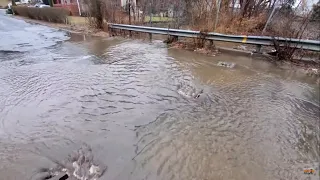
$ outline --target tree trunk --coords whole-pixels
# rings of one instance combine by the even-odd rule
[[[12,6],[17,6],[15,2],[15,0],[12,0]]]
[[[95,17],[97,22],[96,25],[98,29],[103,29],[103,19],[101,6],[102,4],[101,0],[95,0],[96,12],[95,11],[96,16]]]

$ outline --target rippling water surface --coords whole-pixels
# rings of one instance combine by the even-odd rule
[[[65,33],[41,27],[30,25],[32,29],[43,32],[49,39],[36,39],[45,46],[37,47],[38,42],[27,42],[31,45],[22,51],[16,52],[6,46],[0,47],[0,179],[27,179],[40,167],[53,167],[53,159],[60,162],[67,157],[69,153],[81,147],[83,143],[90,145],[96,160],[108,167],[102,179],[224,179],[228,180],[235,179],[261,180],[268,179],[315,179],[319,177],[302,174],[305,167],[317,167],[319,152],[319,86],[313,84],[314,80],[276,67],[264,61],[247,57],[223,54],[213,57],[209,57],[181,50],[170,50],[160,41],[149,42],[136,40],[90,38],[71,34],[71,39],[65,42],[55,41],[48,37],[68,37]],[[197,89],[203,89],[204,92],[199,99],[185,98],[178,93],[177,89],[182,83]],[[216,66],[218,61],[234,62],[238,65],[232,70]],[[20,38],[26,30],[21,30],[15,38]]]

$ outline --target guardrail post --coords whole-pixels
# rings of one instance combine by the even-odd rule
[[[152,33],[149,33],[149,40],[152,41]]]
[[[209,40],[209,48],[216,47],[214,45],[214,41],[213,40]]]
[[[178,40],[178,36],[173,36],[173,42],[177,42]]]
[[[256,53],[261,53],[261,50],[262,46],[260,45],[256,45]]]
[[[109,26],[111,25],[108,25],[108,30],[109,36],[113,36],[113,31],[112,33],[113,29]]]
[[[168,35],[166,41],[165,39],[164,43],[170,44],[174,42],[177,42],[178,40],[178,36],[176,36]]]

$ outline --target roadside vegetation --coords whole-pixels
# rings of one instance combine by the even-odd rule
[[[318,3],[313,5],[312,12],[311,20],[313,21],[317,21],[319,24],[320,20],[320,0],[318,2]]]
[[[38,8],[34,7],[18,6],[13,6],[12,9],[14,13],[15,14],[21,16],[27,17],[33,19],[46,21],[56,23],[65,23],[67,22],[67,18],[70,12],[62,8],[56,8],[52,7],[50,8]]]
[[[33,19],[41,20],[58,23],[70,23],[70,20],[76,20],[82,24],[87,23],[90,27],[101,30],[107,31],[108,27],[107,23],[113,23],[158,26],[172,28],[197,30],[201,31],[204,36],[189,40],[187,43],[192,44],[195,50],[200,48],[201,51],[214,50],[214,43],[203,40],[207,32],[215,32],[228,34],[245,35],[270,36],[274,38],[274,48],[277,52],[273,54],[280,60],[286,60],[293,61],[294,57],[298,56],[302,57],[307,54],[311,54],[317,57],[319,53],[302,52],[296,48],[292,47],[289,43],[281,44],[277,41],[278,37],[301,39],[320,39],[319,16],[320,18],[320,1],[314,5],[312,11],[306,11],[306,5],[303,0],[209,0],[139,0],[137,4],[132,0],[126,0],[125,6],[121,6],[120,0],[83,0],[82,9],[82,15],[86,17],[72,18],[67,18],[70,13],[66,10],[61,8],[33,8],[18,6],[13,7],[14,13],[23,16]],[[167,44],[176,42],[178,38],[168,37]],[[297,6],[293,6],[297,1],[301,2]],[[209,49],[201,50],[208,47]]]
[[[106,22],[143,25],[148,25],[157,26],[156,22],[161,22],[161,27],[165,23],[171,28],[198,30],[204,34],[208,32],[216,32],[228,34],[257,35],[257,36],[264,35],[274,37],[274,48],[277,52],[273,54],[280,60],[287,60],[292,61],[297,55],[302,56],[309,53],[302,53],[288,43],[282,44],[278,44],[277,37],[293,38],[300,39],[319,39],[319,29],[314,29],[316,21],[312,20],[317,18],[318,10],[305,12],[306,5],[302,2],[296,7],[292,6],[297,2],[294,0],[215,0],[211,1],[205,0],[141,0],[135,5],[133,0],[128,0],[124,7],[120,6],[117,0],[86,0],[86,4],[89,10],[89,14],[91,24],[98,28],[104,28]],[[194,50],[206,47],[214,48],[214,45],[210,44],[206,45],[207,41],[205,41],[201,37],[188,41],[188,43],[193,43]],[[175,42],[174,38],[170,37],[166,42],[170,43]],[[315,4],[314,9],[319,8]],[[152,17],[150,22],[150,16]]]

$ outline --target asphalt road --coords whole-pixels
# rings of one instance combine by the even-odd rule
[[[22,52],[29,51],[51,46],[57,43],[57,42],[69,39],[65,32],[59,31],[59,30],[39,25],[33,25],[22,20],[16,19],[11,17],[11,15],[6,15],[4,10],[0,10],[0,38],[1,36],[0,45],[0,51],[17,51]]]

